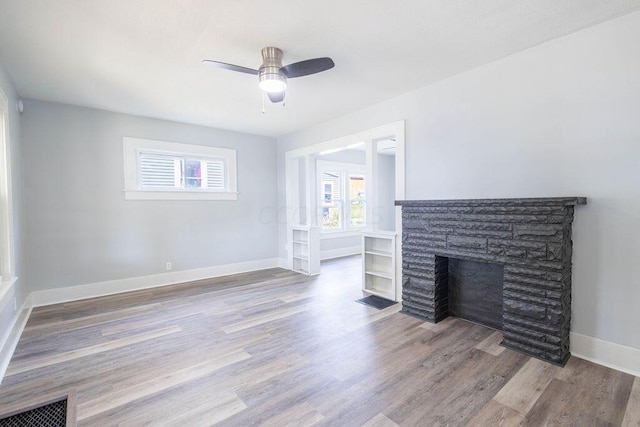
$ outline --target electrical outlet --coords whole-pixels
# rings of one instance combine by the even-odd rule
[[[170,262],[166,262],[166,269],[167,271],[171,271],[172,269],[172,263]]]

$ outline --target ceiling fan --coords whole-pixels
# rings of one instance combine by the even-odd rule
[[[286,86],[288,78],[292,78],[301,77],[317,73],[333,68],[335,64],[331,58],[326,57],[310,59],[282,66],[282,57],[283,53],[281,49],[274,47],[266,47],[261,50],[263,62],[258,70],[245,67],[212,60],[202,60],[203,64],[238,72],[255,75],[257,75],[259,80],[259,86],[268,96],[272,103],[282,102],[284,99]]]

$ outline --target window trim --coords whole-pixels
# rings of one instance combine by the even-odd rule
[[[14,230],[12,180],[12,172],[10,142],[11,135],[10,130],[9,103],[9,99],[0,87],[0,119],[1,123],[0,130],[0,198],[3,202],[0,207],[0,301],[3,300],[17,280],[16,271],[14,247]]]
[[[178,143],[129,137],[123,137],[124,177],[124,192],[126,200],[237,200],[237,165],[236,150],[216,147]],[[226,167],[225,176],[227,183],[225,191],[206,189],[143,189],[138,184],[139,175],[138,166],[138,155],[139,151],[155,152],[202,159],[212,158],[223,159]]]
[[[367,227],[367,219],[365,216],[365,224],[360,227],[353,227],[349,225],[349,213],[351,200],[348,196],[348,175],[362,175],[367,181],[366,165],[357,163],[330,161],[318,159],[316,162],[316,172],[317,188],[319,189],[318,206],[318,216],[317,223],[320,224],[320,231],[321,239],[347,237],[360,235]],[[324,205],[324,191],[322,183],[322,172],[339,172],[342,174],[341,179],[341,193],[343,197],[338,203],[341,205],[342,226],[338,229],[330,230],[322,228],[322,209]],[[366,193],[364,200],[367,203]]]

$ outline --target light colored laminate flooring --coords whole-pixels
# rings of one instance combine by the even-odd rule
[[[61,390],[76,391],[78,426],[140,425],[201,426],[213,425],[244,426],[254,425],[409,426],[535,426],[558,425],[587,426],[640,426],[640,378],[572,357],[563,369],[499,346],[501,333],[451,317],[435,325],[401,313],[399,304],[380,311],[354,302],[361,295],[360,257],[348,257],[323,263],[321,276],[310,278],[278,268],[34,309],[0,388],[0,409]]]

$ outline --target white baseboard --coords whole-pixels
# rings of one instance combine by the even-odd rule
[[[354,247],[339,248],[330,250],[320,251],[320,259],[325,260],[342,257],[353,255],[360,254],[362,250],[362,246],[352,246]]]
[[[30,298],[28,297],[25,301],[20,310],[15,312],[15,316],[6,334],[0,347],[0,383],[2,382],[3,378],[14,352],[20,338],[28,320],[32,309]]]
[[[35,307],[67,302],[156,287],[222,276],[278,267],[279,263],[279,258],[272,258],[217,266],[136,277],[80,285],[62,288],[57,288],[35,291],[30,294],[32,306]]]
[[[577,357],[636,376],[640,376],[640,349],[634,348],[576,333],[571,332],[570,336],[571,348],[570,350],[572,355]]]
[[[290,269],[290,267],[287,259],[285,258],[280,258],[278,264],[280,268],[285,269]]]

